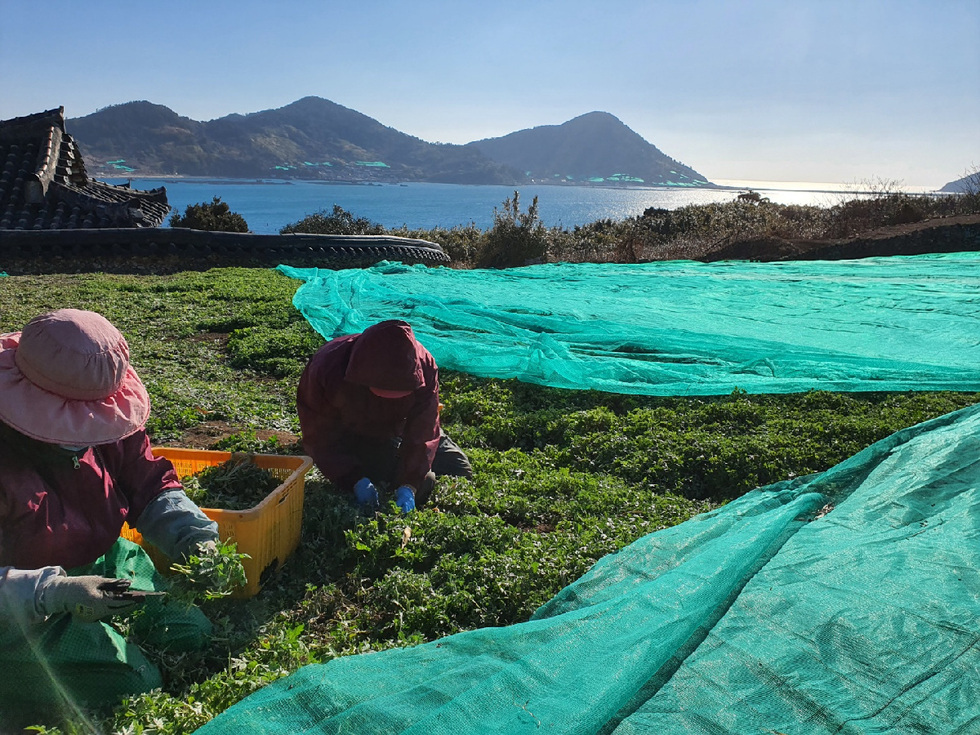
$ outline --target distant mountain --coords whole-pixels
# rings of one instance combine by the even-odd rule
[[[980,169],[957,180],[949,182],[938,191],[946,193],[980,193]]]
[[[67,122],[66,127],[79,145],[90,173],[97,177],[163,175],[240,178],[300,178],[330,181],[420,181],[450,183],[514,185],[543,180],[579,183],[707,185],[707,178],[669,158],[610,114],[593,112],[558,126],[546,126],[464,145],[432,144],[389,127],[365,115],[322,98],[307,97],[281,108],[242,115],[234,114],[206,122],[191,120],[164,106],[142,101],[115,105]]]
[[[87,116],[68,121],[67,128],[78,143],[88,166],[96,174],[178,175],[241,178],[287,177],[342,181],[366,180],[514,184],[523,178],[464,146],[431,144],[385,126],[374,119],[321,98],[308,97],[281,108],[243,115],[235,114],[207,122],[194,121],[163,106],[141,101],[109,107]]]
[[[542,126],[468,144],[495,162],[518,169],[534,180],[559,180],[581,182],[620,182],[653,185],[703,186],[709,183],[705,176],[667,156],[611,114],[604,112],[591,112],[559,125]]]

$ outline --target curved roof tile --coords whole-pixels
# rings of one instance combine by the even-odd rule
[[[0,122],[0,230],[23,230],[157,227],[162,223],[170,210],[164,186],[148,191],[135,190],[126,185],[114,185],[89,178],[78,146],[65,129],[64,107]]]

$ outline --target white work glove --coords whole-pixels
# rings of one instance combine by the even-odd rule
[[[142,602],[143,598],[128,592],[130,581],[93,575],[72,577],[66,576],[55,576],[48,579],[40,589],[39,605],[45,615],[67,613],[84,622],[93,622],[130,611]]]

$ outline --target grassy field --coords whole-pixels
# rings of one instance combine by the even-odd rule
[[[445,428],[469,454],[476,474],[472,480],[440,478],[430,505],[405,519],[391,510],[371,519],[362,517],[314,471],[308,476],[301,545],[280,574],[255,598],[207,603],[217,632],[209,651],[175,656],[148,651],[165,672],[165,688],[122,703],[111,712],[76,712],[39,722],[39,732],[189,733],[252,691],[307,664],[356,653],[418,643],[463,630],[519,622],[603,556],[652,531],[671,526],[765,484],[826,469],[893,431],[980,401],[980,393],[843,394],[822,392],[775,396],[733,395],[714,398],[650,398],[554,389],[443,372],[442,395]],[[15,331],[39,312],[64,307],[95,309],[106,315],[129,339],[133,363],[151,393],[154,411],[148,426],[155,444],[288,453],[299,452],[294,386],[307,359],[323,341],[290,304],[298,284],[273,270],[222,269],[168,276],[69,275],[0,277],[0,331]]]

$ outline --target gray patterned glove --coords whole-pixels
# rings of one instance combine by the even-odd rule
[[[45,615],[67,613],[84,622],[93,622],[131,610],[141,603],[142,599],[128,592],[130,584],[129,580],[107,578],[100,576],[91,575],[74,577],[58,576],[50,578],[40,590],[40,605]]]

